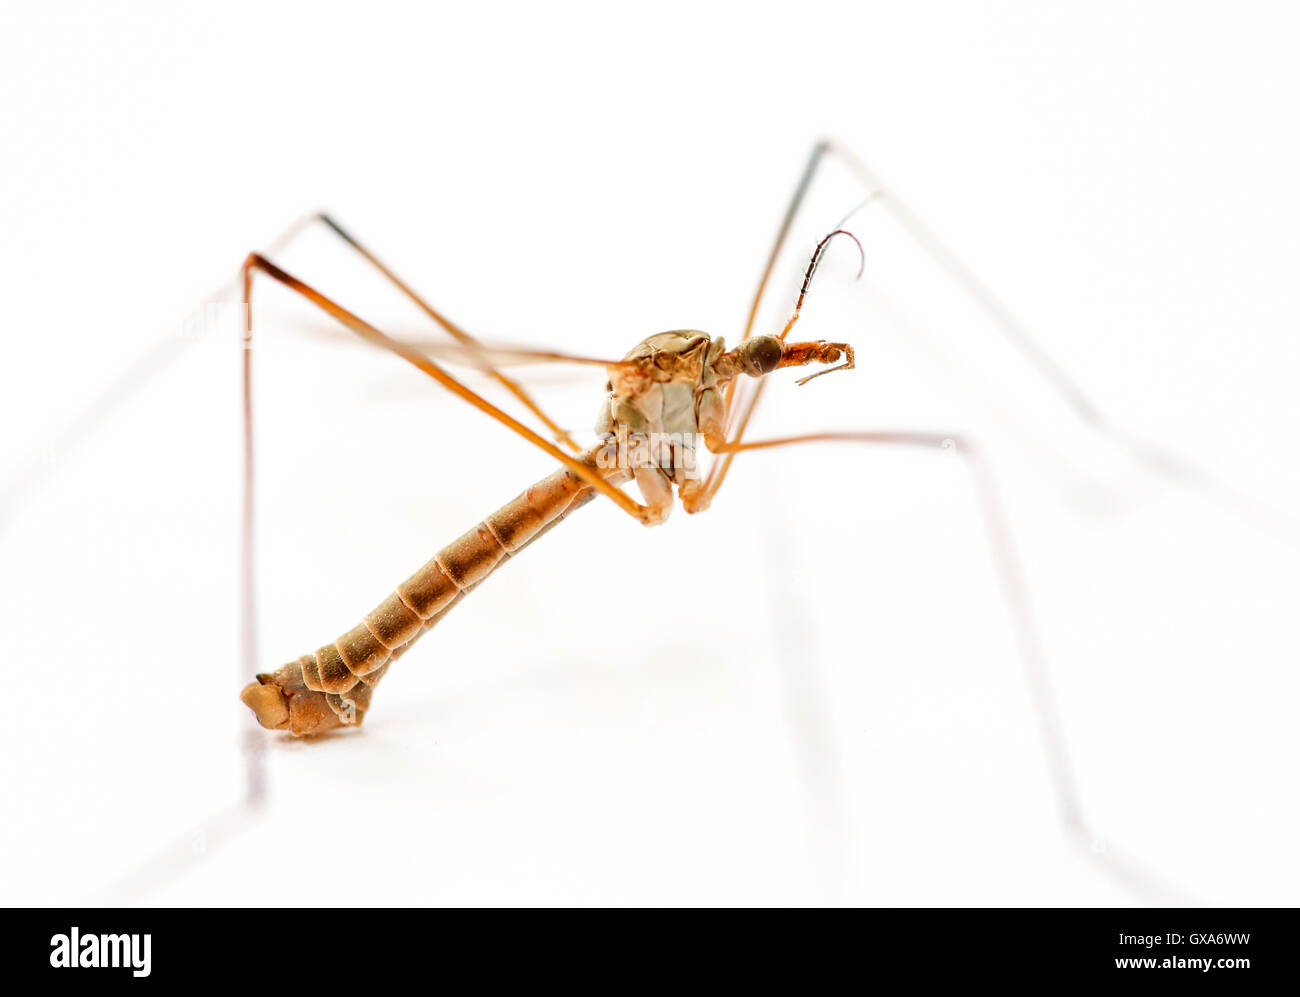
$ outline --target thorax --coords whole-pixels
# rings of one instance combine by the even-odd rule
[[[726,350],[722,339],[713,340],[705,333],[693,330],[683,330],[655,334],[646,338],[623,358],[634,364],[611,368],[606,397],[602,405],[596,427],[597,434],[615,434],[622,428],[633,434],[661,434],[693,439],[700,433],[699,404],[705,393],[716,388],[720,382],[712,363]]]

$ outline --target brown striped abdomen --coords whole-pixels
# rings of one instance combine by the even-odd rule
[[[240,694],[262,726],[301,735],[360,724],[370,704],[372,692],[393,661],[402,654],[468,592],[508,559],[593,496],[594,490],[569,470],[563,469],[538,482],[443,549],[403,583],[356,626],[332,643],[283,666],[276,673],[262,674]],[[582,457],[591,464],[593,450]]]

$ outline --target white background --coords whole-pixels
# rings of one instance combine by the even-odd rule
[[[225,3],[181,13],[173,4],[9,6],[0,17],[0,239],[5,389],[0,395],[0,601],[7,686],[0,897],[10,903],[770,903],[965,904],[1294,903],[1297,897],[1296,706],[1298,250],[1295,18],[1289,5],[1203,4],[290,5]],[[973,433],[993,455],[1037,607],[1094,849],[1065,835],[968,478],[951,455],[820,446],[743,457],[711,512],[647,532],[605,503],[584,510],[485,585],[391,672],[362,730],[312,743],[266,739],[266,804],[248,810],[238,637],[238,331],[195,319],[243,259],[307,211],[327,207],[448,313],[491,340],[615,356],[660,329],[695,327],[735,340],[781,211],[814,140],[828,135],[861,154],[1004,300],[1117,423],[1192,459],[1232,487],[1232,499],[1179,489],[1087,430],[879,208],[867,207],[850,223],[868,248],[867,275],[855,285],[852,247],[837,246],[814,286],[800,334],[856,343],[860,369],[799,387],[777,377],[754,432],[901,427]],[[445,542],[550,469],[551,461],[394,360],[332,336],[301,302],[261,282],[257,350],[263,667],[332,640]],[[321,231],[312,229],[276,258],[388,329],[421,332],[420,316]],[[780,328],[811,245],[865,194],[831,163],[777,272],[760,326]],[[564,424],[584,430],[594,417],[601,375],[546,368],[529,380]]]

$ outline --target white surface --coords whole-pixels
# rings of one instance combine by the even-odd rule
[[[1162,885],[1136,891],[1072,848],[1057,822],[1043,755],[965,472],[945,455],[821,447],[742,458],[712,512],[646,532],[605,504],[586,509],[490,581],[393,670],[361,732],[308,744],[269,738],[266,808],[243,818],[237,626],[238,354],[233,329],[209,328],[79,437],[66,430],[112,379],[177,333],[242,257],[305,211],[326,206],[450,314],[486,337],[609,355],[661,329],[694,326],[735,339],[779,213],[814,137],[830,133],[870,161],[1012,306],[1078,381],[1126,427],[1190,456],[1295,522],[1296,198],[1294,19],[1280,6],[1242,14],[1184,4],[1043,10],[1041,4],[665,6],[635,17],[601,6],[334,10],[220,4],[204,14],[149,7],[6,11],[0,24],[0,267],[7,327],[0,453],[14,500],[0,536],[0,583],[9,685],[0,894],[7,903],[1144,903],[1295,903],[1297,547],[1147,473],[1083,429],[875,206],[852,221],[868,248],[868,276],[852,284],[853,253],[838,245],[816,283],[799,332],[858,344],[859,371],[769,390],[757,435],[826,427],[962,429],[991,448],[1030,576],[1087,816],[1108,846]],[[263,280],[258,345],[263,666],[271,667],[338,635],[437,548],[550,468],[549,461],[391,359],[333,339],[312,340],[310,311]],[[389,328],[418,330],[420,318],[317,229],[280,255],[284,265]],[[813,241],[862,196],[843,172],[829,170],[777,275],[763,325],[779,326]],[[546,405],[578,429],[593,420],[600,377],[537,377]]]

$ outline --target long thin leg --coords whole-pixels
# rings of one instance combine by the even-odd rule
[[[478,357],[480,368],[500,383],[549,428],[558,440],[575,452],[581,448],[566,432],[539,407],[522,387],[488,362],[479,341],[430,305],[425,299],[328,214],[320,213],[316,217],[383,275],[410,300],[465,348],[470,356]]]
[[[662,521],[666,511],[660,507],[640,504],[609,482],[590,466],[562,450],[519,421],[490,403],[414,348],[390,337],[310,286],[289,274],[261,255],[254,253],[247,258],[243,266],[244,299],[247,310],[245,341],[245,375],[247,389],[250,365],[247,348],[251,341],[251,284],[254,271],[260,271],[302,296],[365,340],[394,353],[437,381],[453,393],[509,428],[562,463],[577,476],[613,501],[623,510],[644,524],[651,525]],[[251,432],[246,431],[246,443],[251,443]],[[246,421],[250,404],[246,399]]]
[[[148,859],[144,864],[116,883],[103,899],[109,903],[120,903],[124,895],[130,898],[146,895],[156,886],[200,861],[211,849],[231,839],[247,828],[265,797],[265,739],[251,731],[244,743],[245,775],[245,799],[208,817],[197,827],[203,844],[199,848],[193,834]],[[253,435],[248,358],[245,352],[243,369],[244,387],[243,434],[245,445],[241,533],[240,678],[260,671],[256,641],[257,624],[254,582]],[[146,358],[111,384],[65,433],[70,445],[104,423],[116,407],[118,400],[128,398],[168,365],[194,337],[170,337],[155,347]],[[309,216],[297,219],[266,246],[270,252],[287,247],[313,219]],[[209,301],[220,301],[239,293],[242,286],[246,303],[247,276],[243,272],[228,280],[207,297]]]
[[[817,142],[810,153],[801,176],[791,197],[767,258],[750,306],[743,332],[742,341],[753,335],[756,318],[778,258],[784,246],[795,218],[817,173],[822,160],[829,148],[829,142]],[[766,379],[761,379],[750,388],[748,396],[737,405],[736,400],[739,378],[731,382],[726,389],[725,402],[730,424],[729,433],[733,441],[741,441],[753,411],[766,383]],[[711,465],[700,489],[702,499],[699,508],[706,508],[728,473],[734,454],[728,453],[723,455]]]
[[[949,278],[983,311],[1001,332],[1090,428],[1115,443],[1151,472],[1199,494],[1300,547],[1300,523],[1243,492],[1205,468],[1126,429],[1101,410],[991,289],[859,158],[848,149],[824,140],[815,145],[786,211],[752,301],[744,337],[749,337],[771,274],[794,219],[823,159],[829,154],[842,161],[870,193],[871,201],[879,201]],[[728,386],[729,437],[733,443],[741,441],[766,384],[765,378],[752,386],[745,397],[736,402],[737,382]],[[721,486],[735,453],[724,454],[710,468],[701,488],[700,508],[706,507]]]
[[[251,273],[245,265],[240,274],[244,315],[244,333],[241,345],[242,406],[241,411],[243,452],[240,571],[241,588],[240,609],[241,670],[243,675],[260,673],[260,655],[257,641],[258,625],[256,579],[255,438],[252,399],[251,336]],[[264,741],[245,720],[244,732],[248,798],[251,803],[260,804],[265,796],[266,786]]]
[[[495,342],[480,342],[468,349],[457,344],[431,340],[392,331],[389,335],[436,362],[471,367],[483,373],[486,362],[496,368],[549,364],[569,364],[598,367],[604,370],[614,367],[622,367],[631,370],[639,368],[639,363],[624,359],[620,360]],[[313,326],[311,331],[325,333],[324,326]],[[328,330],[331,335],[337,330],[332,324]]]
[[[55,431],[38,453],[33,454],[12,476],[0,482],[0,533],[4,532],[18,513],[45,480],[57,471],[58,467],[86,445],[91,438],[108,424],[122,405],[134,398],[192,345],[200,340],[199,336],[171,332],[161,338],[127,368],[109,380],[95,397],[75,414],[70,421]],[[277,251],[289,245],[313,219],[309,217],[298,219],[267,245],[269,251]],[[206,296],[205,301],[214,303],[234,299],[239,292],[238,276],[226,280]]]
[[[842,161],[954,284],[992,321],[994,325],[1089,427],[1119,446],[1152,473],[1199,493],[1283,537],[1293,544],[1300,545],[1300,525],[1190,460],[1131,432],[1102,410],[1000,298],[925,224],[909,205],[895,194],[864,161],[847,149],[824,141],[818,147]]]
[[[976,490],[1000,584],[1015,633],[1036,712],[1062,821],[1074,835],[1088,836],[1048,674],[1045,654],[1029,598],[1028,589],[993,474],[982,454],[966,437],[928,432],[895,431],[891,432],[834,432],[807,434],[769,440],[724,444],[719,451],[732,453],[814,442],[853,442],[932,449],[950,448],[965,458]]]
[[[824,432],[758,441],[723,444],[720,450],[731,453],[818,442],[849,442],[931,449],[951,449],[963,458],[972,478],[1000,586],[1016,638],[1047,759],[1059,816],[1073,844],[1123,883],[1163,902],[1185,902],[1174,891],[1094,834],[1085,819],[1053,691],[1046,656],[1029,595],[1029,589],[992,468],[980,449],[967,436],[926,431],[884,431],[880,432]]]

